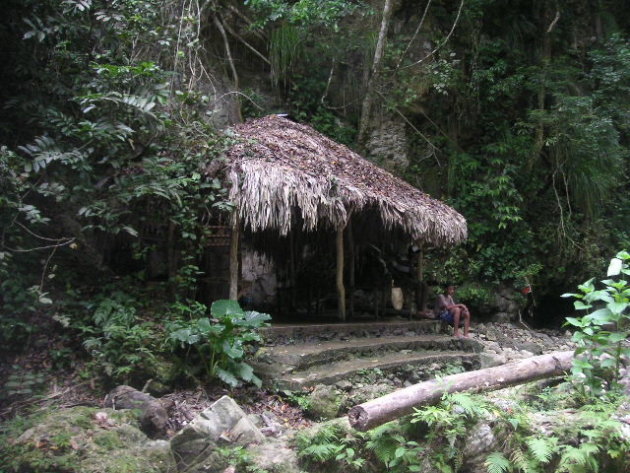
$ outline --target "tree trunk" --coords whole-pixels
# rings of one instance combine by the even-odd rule
[[[359,127],[357,141],[363,152],[365,147],[375,93],[374,92],[380,70],[384,52],[385,43],[393,8],[393,0],[385,0],[382,19],[381,26],[372,64],[370,76],[368,80],[366,93],[362,105],[362,109],[359,123]]]
[[[366,431],[395,419],[412,413],[415,407],[437,403],[445,393],[450,393],[464,391],[479,392],[500,389],[514,385],[542,378],[561,375],[570,368],[573,357],[573,351],[566,351],[543,355],[500,366],[448,376],[442,379],[423,382],[397,391],[354,407],[349,411],[348,416],[351,426],[360,431]]]

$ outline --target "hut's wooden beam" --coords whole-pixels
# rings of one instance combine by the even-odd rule
[[[355,246],[353,234],[352,224],[349,219],[347,227],[348,258],[348,274],[349,292],[350,290],[349,299],[349,315],[352,319],[354,315],[354,303],[355,281]]]
[[[237,209],[234,209],[235,213],[233,219],[230,244],[229,276],[229,300],[238,300],[239,265],[239,252],[240,230],[240,220]]]
[[[417,276],[416,300],[417,310],[422,311],[426,310],[427,298],[427,287],[424,280],[424,247],[419,243],[418,244],[420,249],[417,256],[417,265],[416,269],[417,271],[416,278]]]
[[[338,316],[341,321],[346,321],[346,299],[344,281],[343,274],[344,276],[344,227],[340,227],[337,229],[336,240],[336,282],[338,297]]]

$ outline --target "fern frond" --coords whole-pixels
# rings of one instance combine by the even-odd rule
[[[315,444],[308,447],[299,452],[299,456],[310,458],[319,462],[324,462],[335,458],[339,452],[343,449],[343,446],[331,443],[326,443],[324,444]]]
[[[529,456],[524,451],[519,449],[516,449],[511,453],[510,458],[515,467],[520,471],[524,473],[533,473],[535,469],[531,463]]]
[[[505,473],[509,472],[511,466],[511,462],[500,452],[492,452],[487,458],[484,464],[487,469],[488,473]]]
[[[530,453],[537,462],[544,464],[549,462],[554,453],[554,443],[552,440],[544,438],[536,438],[530,437],[526,439],[526,443],[528,447]]]
[[[600,450],[599,446],[589,443],[581,444],[578,448],[570,446],[565,447],[558,466],[558,472],[568,472],[579,471],[575,467],[581,467],[588,466],[595,473],[598,471],[598,465],[596,457]]]

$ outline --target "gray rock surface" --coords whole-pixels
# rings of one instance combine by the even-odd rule
[[[174,436],[169,442],[179,470],[189,470],[195,464],[206,462],[212,455],[217,446],[224,445],[246,445],[263,442],[265,438],[263,434],[254,423],[238,405],[229,396],[223,396],[198,416],[188,425]]]

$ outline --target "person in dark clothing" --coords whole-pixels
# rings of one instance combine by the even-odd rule
[[[453,297],[455,293],[455,285],[449,285],[446,289],[445,293],[438,296],[436,307],[436,311],[438,318],[439,318],[447,323],[452,324],[454,328],[454,337],[460,337],[459,327],[462,320],[464,324],[464,337],[469,337],[469,332],[471,315],[469,310],[466,305],[455,303]]]

